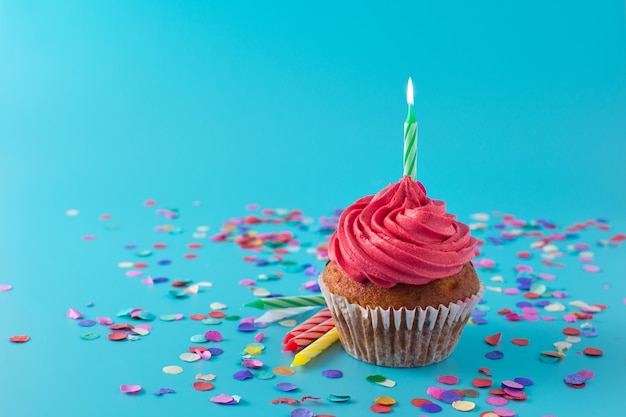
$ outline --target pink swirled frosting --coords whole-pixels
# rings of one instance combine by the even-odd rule
[[[419,285],[456,274],[473,258],[476,239],[470,236],[469,226],[457,221],[454,215],[446,213],[445,202],[428,198],[422,184],[406,176],[397,183],[391,184],[377,194],[359,199],[342,212],[337,229],[331,237],[329,244],[329,258],[338,264],[345,274],[361,284],[368,280],[376,285],[389,288],[401,283]]]

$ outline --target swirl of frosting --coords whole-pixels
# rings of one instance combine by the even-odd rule
[[[351,279],[363,283],[368,280],[376,285],[389,288],[401,283],[419,285],[456,274],[473,258],[476,239],[470,236],[469,226],[457,221],[454,215],[446,213],[445,202],[428,198],[422,184],[406,176],[397,183],[391,184],[377,194],[361,198],[344,210],[340,217],[337,229],[331,237],[329,244],[329,256]]]

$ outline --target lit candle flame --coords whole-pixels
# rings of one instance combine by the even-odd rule
[[[407,90],[407,102],[409,105],[413,105],[414,103],[414,93],[412,80],[409,76]]]

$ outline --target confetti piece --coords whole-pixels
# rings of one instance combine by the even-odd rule
[[[512,340],[511,338],[511,343],[517,346],[524,347],[522,346],[527,346],[531,343],[530,342],[528,339],[522,338],[513,338]]]
[[[89,341],[98,339],[100,336],[98,333],[90,332],[80,335],[81,339]]]
[[[193,362],[197,361],[201,359],[201,355],[196,353],[192,353],[188,352],[189,353],[183,353],[180,355],[179,356],[180,359],[186,362]]]
[[[457,410],[467,412],[465,411],[470,411],[474,409],[476,405],[475,403],[470,401],[458,400],[459,401],[455,401],[452,403],[452,407]]]
[[[344,395],[330,394],[329,395],[327,398],[329,401],[334,402],[346,402],[350,400],[352,398],[348,395]]]
[[[392,406],[390,405],[394,405],[398,402],[393,398],[388,396],[379,396],[374,399],[374,402],[378,404]]]
[[[195,379],[206,381],[212,381],[216,379],[216,376],[213,374],[205,374],[207,375],[200,374],[196,374]]]
[[[583,353],[588,356],[601,356],[604,354],[603,350],[596,348],[592,347],[588,347],[583,350]]]
[[[292,410],[290,414],[290,417],[313,417],[314,413],[310,410],[303,408],[297,408],[293,410]]]
[[[122,332],[114,332],[112,333],[111,333],[107,336],[109,340],[116,341],[120,341],[124,340],[128,338],[128,336],[126,333]]]
[[[123,393],[130,394],[134,394],[138,393],[142,391],[142,387],[139,385],[129,385],[123,384],[121,385],[120,386],[120,391]]]
[[[445,376],[441,376],[437,377],[437,381],[444,384],[449,385],[454,385],[458,383],[459,382],[459,378],[455,376],[451,376],[447,375]]]
[[[298,389],[297,385],[287,382],[282,382],[277,384],[276,383],[276,388],[284,392],[290,392],[294,391]]]
[[[206,332],[205,332],[203,336],[207,341],[218,342],[222,341],[223,340],[223,336],[222,335],[219,331],[211,330]]]
[[[176,393],[176,391],[172,389],[168,388],[159,388],[155,393],[155,395],[159,396],[167,394],[172,394]]]
[[[212,383],[204,381],[197,381],[192,384],[192,385],[195,390],[200,391],[208,391],[214,389],[214,385]]]
[[[378,404],[374,404],[370,407],[371,411],[372,411],[376,413],[388,413],[392,411],[393,409],[391,406]]]
[[[484,388],[489,387],[493,385],[493,381],[488,379],[482,378],[474,378],[472,381],[472,385],[478,388]]]
[[[29,341],[30,339],[31,338],[27,335],[17,335],[9,337],[9,341],[10,341],[14,343],[25,343]]]
[[[331,369],[327,370],[322,371],[322,375],[326,377],[327,378],[335,379],[336,378],[340,378],[343,376],[343,372],[339,370]]]
[[[291,367],[287,366],[278,366],[273,369],[273,372],[278,375],[283,376],[287,376],[292,375],[296,372]]]
[[[424,403],[419,407],[424,411],[430,413],[437,413],[442,411],[444,409],[438,404],[433,403],[431,402],[427,402],[429,403]]]
[[[179,366],[173,365],[169,366],[166,366],[162,368],[162,371],[167,374],[173,375],[180,374],[183,372],[183,368]]]
[[[501,334],[500,332],[493,335],[489,336],[486,337],[485,340],[486,343],[492,346],[496,346],[500,341],[502,336],[502,332]]]
[[[487,353],[484,355],[487,359],[496,360],[502,359],[504,357],[504,353],[500,351],[496,350],[495,351],[491,351]]]
[[[247,370],[243,370],[236,372],[237,373],[233,374],[233,378],[237,380],[243,381],[244,380],[253,378],[254,376],[251,371],[246,369]]]
[[[11,285],[7,284],[1,284],[0,287],[0,292],[4,292],[12,290],[13,287]]]
[[[412,399],[411,400],[411,404],[416,407],[421,408],[423,404],[430,403],[432,403],[432,401],[428,399],[420,398],[414,398]]]
[[[82,319],[83,317],[83,315],[77,310],[73,308],[69,308],[66,314],[68,318],[77,320],[78,319]]]

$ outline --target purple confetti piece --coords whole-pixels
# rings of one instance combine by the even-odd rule
[[[82,327],[90,327],[94,326],[97,322],[93,320],[82,320],[78,322],[78,325]]]
[[[425,403],[421,405],[421,409],[426,412],[430,413],[434,413],[441,412],[443,408],[439,405],[435,403]]]
[[[240,323],[237,328],[238,331],[243,332],[252,332],[256,330],[256,328],[254,324],[253,323],[243,322],[245,323]]]
[[[251,371],[246,369],[247,370],[243,370],[236,372],[237,373],[233,374],[233,378],[237,380],[243,381],[244,380],[253,378],[253,375]]]
[[[223,340],[223,338],[220,332],[215,330],[210,330],[205,333],[204,336],[208,341],[219,342]]]
[[[158,260],[157,264],[164,266],[169,265],[173,262],[172,261],[168,259]]]
[[[276,383],[276,388],[284,392],[289,392],[297,390],[298,388],[295,384],[287,382],[282,382],[277,384]]]
[[[166,394],[172,394],[176,393],[176,391],[172,389],[168,388],[161,388],[155,392],[155,395],[160,396]]]
[[[224,350],[220,348],[215,347],[211,347],[206,350],[210,351],[211,355],[214,356],[218,356],[224,353]]]
[[[340,378],[343,376],[343,372],[339,370],[331,369],[327,370],[322,371],[322,375],[328,378]]]
[[[496,350],[488,352],[484,355],[487,359],[496,360],[502,359],[504,356],[503,352]]]
[[[586,382],[587,378],[579,374],[570,374],[566,376],[565,375],[564,380],[565,382],[571,384],[576,385],[580,385]]]
[[[210,401],[217,404],[226,405],[233,405],[238,404],[238,401],[233,397],[229,395],[225,394],[219,394],[221,395],[211,397]]]
[[[525,387],[528,386],[533,385],[533,381],[531,379],[523,377],[517,377],[513,379],[513,381]]]
[[[290,417],[313,417],[314,413],[310,410],[303,408],[296,408],[290,413]]]
[[[170,280],[166,277],[156,277],[158,278],[154,278],[153,281],[155,283],[164,283]]]
[[[449,404],[453,404],[452,403],[461,399],[461,397],[457,392],[449,390],[448,390],[441,393],[441,400]]]

